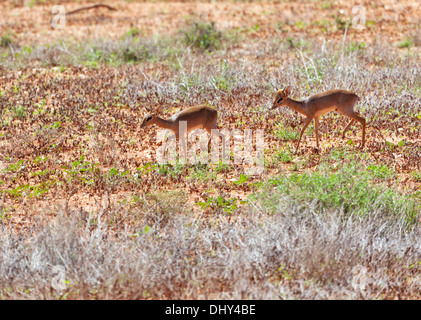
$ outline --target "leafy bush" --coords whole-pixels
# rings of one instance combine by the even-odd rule
[[[10,33],[5,33],[7,34],[2,35],[0,39],[0,47],[7,47],[12,44],[13,41],[12,36]]]
[[[279,176],[273,179],[269,179],[259,195],[268,208],[276,209],[276,199],[283,195],[292,196],[297,202],[305,204],[310,201],[315,201],[319,204],[321,208],[340,208],[347,214],[368,214],[372,212],[380,212],[386,215],[403,215],[408,222],[413,222],[414,217],[417,215],[420,209],[420,204],[414,200],[390,188],[386,188],[380,185],[373,185],[371,178],[372,172],[363,170],[354,164],[344,166],[338,170],[332,173],[327,167],[321,169],[313,173],[293,173],[289,176]]]
[[[185,44],[194,48],[204,50],[211,51],[219,49],[224,37],[221,31],[218,31],[215,26],[215,22],[211,21],[210,23],[198,22],[193,22],[188,29],[182,31],[183,36],[183,40]]]

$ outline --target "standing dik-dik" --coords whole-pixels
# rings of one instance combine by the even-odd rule
[[[220,137],[222,141],[223,155],[225,155],[225,136],[217,130],[217,124],[218,114],[217,110],[206,105],[201,105],[197,106],[194,106],[181,111],[166,119],[164,119],[156,115],[147,115],[140,127],[146,127],[154,124],[162,128],[173,130],[174,134],[168,140],[176,138],[178,140],[180,136],[180,121],[186,121],[187,128],[187,134],[190,130],[201,128],[206,129],[209,133]],[[211,142],[209,139],[208,150],[209,150]]]
[[[297,101],[288,97],[290,92],[290,87],[288,86],[283,89],[276,92],[274,101],[271,110],[281,106],[286,106],[306,116],[306,121],[300,133],[300,135],[296,150],[297,153],[303,133],[314,117],[315,121],[315,129],[317,148],[319,148],[319,138],[318,134],[319,116],[331,111],[335,111],[347,117],[352,119],[343,132],[342,138],[345,138],[345,134],[349,127],[356,121],[360,122],[362,125],[362,139],[361,148],[363,148],[365,143],[365,136],[366,120],[358,115],[353,109],[355,105],[360,98],[355,94],[349,91],[343,90],[332,90],[311,96],[302,101]]]

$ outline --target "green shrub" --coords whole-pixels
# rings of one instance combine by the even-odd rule
[[[12,44],[13,41],[12,37],[10,33],[5,33],[7,34],[2,35],[0,39],[0,47],[7,47]]]
[[[364,170],[357,165],[352,164],[344,166],[335,172],[331,172],[327,167],[322,167],[319,171],[312,173],[293,173],[289,176],[279,176],[273,179],[269,179],[262,188],[262,192],[257,196],[264,200],[261,202],[271,211],[276,210],[278,200],[283,194],[291,196],[298,202],[305,204],[309,202],[315,201],[319,204],[321,208],[342,208],[345,214],[368,214],[371,212],[380,212],[383,214],[403,214],[411,223],[420,209],[420,204],[415,200],[407,196],[400,193],[392,188],[387,188],[381,185],[373,184],[371,172]]]
[[[276,128],[274,132],[277,138],[285,141],[290,140],[298,140],[299,136],[299,131],[285,126],[284,123],[278,123],[280,124],[276,124]]]
[[[211,21],[210,23],[198,22],[193,22],[188,29],[182,31],[184,43],[188,46],[192,46],[193,48],[205,50],[210,51],[219,50],[223,36],[222,32],[218,31],[215,26],[215,22]]]

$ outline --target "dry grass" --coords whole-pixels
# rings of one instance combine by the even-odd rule
[[[278,199],[279,212],[270,216],[259,205],[236,213],[232,217],[220,216],[217,220],[209,221],[194,217],[185,210],[179,214],[172,210],[166,219],[153,203],[149,203],[149,209],[137,205],[123,212],[117,207],[109,207],[94,217],[86,212],[56,210],[59,216],[52,222],[49,218],[35,217],[27,233],[14,232],[13,227],[2,225],[0,253],[0,296],[5,299],[207,299],[320,299],[346,298],[357,299],[419,298],[420,281],[419,277],[420,245],[419,228],[407,229],[399,218],[384,217],[381,212],[373,212],[367,217],[344,215],[340,210],[325,210],[308,203],[304,209],[302,205],[295,205],[292,198],[285,196]],[[64,285],[58,288],[53,285],[54,278],[53,267],[62,266]],[[125,222],[137,216],[138,226],[132,226]]]

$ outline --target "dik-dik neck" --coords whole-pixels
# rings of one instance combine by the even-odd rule
[[[177,128],[178,124],[178,123],[174,121],[170,118],[171,119],[165,119],[158,117],[156,117],[155,122],[156,125],[162,128],[169,129],[175,132]]]
[[[300,101],[294,100],[290,98],[287,98],[285,102],[288,107],[304,115],[307,115],[307,110],[305,101]]]

